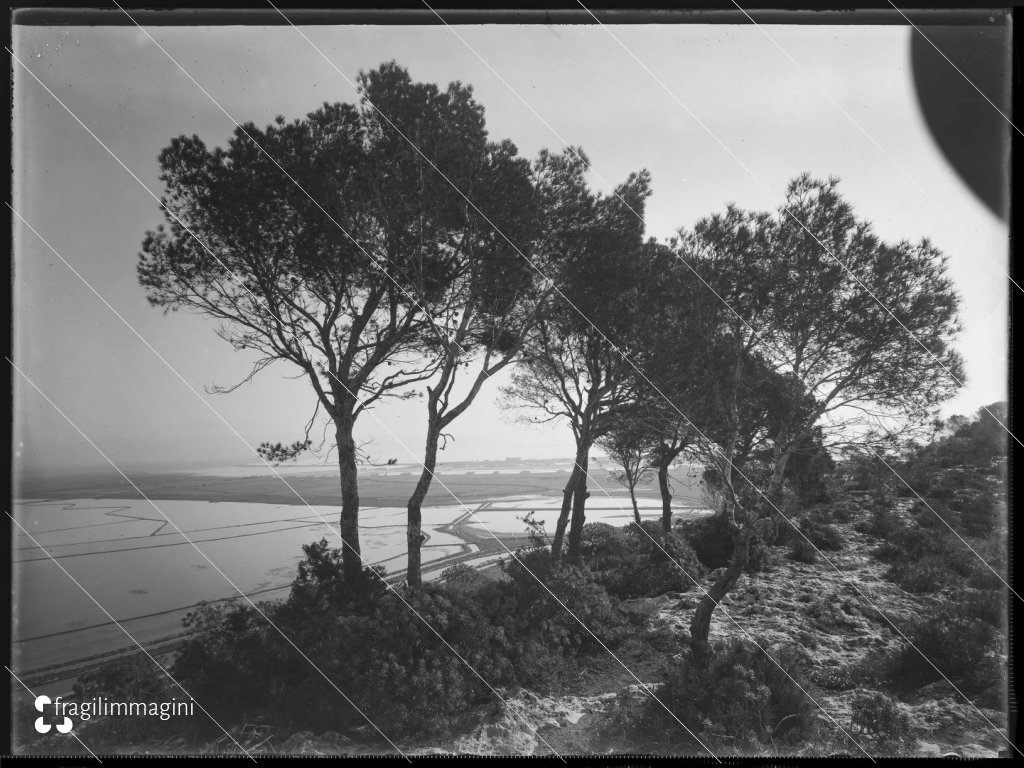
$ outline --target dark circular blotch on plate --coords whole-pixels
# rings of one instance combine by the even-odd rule
[[[1008,216],[1010,143],[1010,75],[1010,27],[997,18],[997,23],[950,26],[919,25],[911,31],[911,60],[915,87],[922,114],[937,145],[963,181],[994,214],[1005,220]]]

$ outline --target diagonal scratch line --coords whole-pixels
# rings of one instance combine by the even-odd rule
[[[463,44],[529,109],[563,144],[568,145],[568,141],[512,86],[511,86],[469,42],[435,10],[424,0],[424,4]],[[805,75],[820,90],[858,127],[865,136],[869,139],[895,164],[902,170],[901,166],[879,145],[874,140],[816,81],[772,38],[764,31],[763,26],[758,24],[733,0],[734,4],[777,46]],[[714,294],[752,333],[752,340],[757,337],[758,331],[698,272],[677,252],[675,257]],[[613,189],[613,193],[628,210],[643,223],[643,217],[638,213]],[[607,180],[588,164],[588,169],[592,171],[599,180],[607,186],[611,186]],[[774,350],[782,360],[789,362],[786,354],[775,346]],[[583,159],[575,149],[570,146],[568,149],[576,154],[578,158]],[[903,479],[894,469],[890,467],[894,475],[902,481]],[[991,569],[990,565],[975,552],[985,565]],[[767,339],[760,339],[759,343],[767,343]],[[916,180],[903,171],[916,184]],[[919,188],[924,189],[918,184]]]
[[[916,491],[911,484],[890,465],[882,455],[867,445],[868,450],[882,462],[933,514],[939,520],[995,575],[1018,600],[1024,600],[1008,583],[958,532]]]
[[[869,603],[904,640],[920,654],[922,658],[938,672],[943,679],[967,701],[992,728],[996,732],[1003,738],[1020,754],[1024,755],[1013,743],[1006,734],[999,730],[983,712],[919,649],[870,599],[860,588],[856,583],[847,576],[797,527],[792,525],[788,518],[769,497],[750,480],[742,471],[729,461],[730,464],[740,477],[746,480],[751,486],[782,518],[787,520],[796,532],[800,534],[817,553],[862,597]],[[703,127],[716,142],[747,171],[750,176],[768,192],[767,188],[727,146],[697,118],[687,106],[669,89],[651,71],[624,43],[585,6],[577,0],[581,6],[594,18],[598,25],[605,29],[612,38],[667,92],[697,123]],[[705,435],[670,401],[666,398],[669,403],[696,430],[707,443],[711,443]],[[794,216],[790,212],[790,216],[816,240],[818,239]],[[1024,444],[1003,425],[1004,430],[1019,443]],[[891,312],[880,302],[875,298],[876,302],[892,316]],[[824,250],[831,256],[831,252],[818,240]],[[832,256],[839,264],[849,271],[839,260]],[[997,423],[1002,423],[992,414]],[[893,316],[901,326],[901,322]],[[910,335],[916,340],[916,336]],[[917,340],[922,347],[921,341]],[[868,291],[870,295],[874,296]]]
[[[960,224],[959,219],[947,215],[923,185],[902,166],[845,108],[802,67],[778,41],[769,34],[764,25],[760,24],[743,8],[734,0],[730,0],[750,21],[805,77],[812,84],[843,114],[851,124],[855,127],[907,178],[932,205],[937,211],[945,216],[947,220],[954,221],[963,234],[969,234]],[[1019,290],[1024,290],[1001,265],[997,264],[995,259],[983,250],[985,256],[997,269],[1004,276]]]
[[[901,10],[890,0],[889,4],[902,16],[913,29],[937,51],[961,76],[967,82],[971,85],[1000,116],[1019,134],[1024,135],[1024,134],[998,106],[990,100],[972,80],[954,63],[948,58],[944,52],[907,17],[905,13]]]
[[[37,698],[36,694],[7,666],[4,667],[11,675],[33,698]],[[71,734],[89,753],[94,758],[101,763],[103,762],[81,739],[72,729]],[[12,703],[12,711],[13,709],[13,701]]]
[[[587,632],[591,634],[604,649],[607,650],[610,655],[625,669],[634,677],[641,686],[645,688],[650,695],[663,707],[668,711],[671,716],[685,729],[689,732],[694,739],[698,741],[701,745],[705,747],[709,753],[713,755],[717,761],[718,760],[717,756],[714,756],[714,754],[702,743],[704,742],[699,742],[699,739],[694,735],[692,733],[678,718],[665,706],[663,702],[660,701],[649,688],[649,687],[644,684],[636,677],[628,667],[619,659],[618,658],[610,649],[608,649],[606,645],[596,637],[592,631],[577,617],[573,614],[572,613],[564,603],[559,599],[554,594],[534,573],[527,568],[527,572],[529,572],[534,579],[538,581],[538,582],[545,590],[549,592],[556,601],[572,615],[575,620],[580,623],[580,624]],[[152,37],[146,30],[136,23],[136,26],[148,36],[154,43],[157,47],[161,49],[168,58],[191,80],[205,93],[206,93],[209,98],[216,104],[217,104],[221,111],[225,111],[225,114],[228,114],[213,98],[213,97],[208,94],[194,79],[169,53],[154,39]],[[496,227],[494,227],[494,225],[486,215],[481,211],[479,209],[476,205],[472,203],[473,202],[460,191],[455,185],[451,183],[450,179],[449,179],[442,173],[441,175],[447,180],[449,184],[452,184],[453,188],[456,189],[463,198],[466,199],[469,204],[493,227],[495,228],[495,231],[505,239],[508,240],[507,236],[506,236]],[[432,167],[440,173],[439,169],[437,169],[436,165],[419,150],[415,145],[412,145],[426,160]],[[362,404],[362,401],[357,397],[355,393],[348,389],[343,382],[342,383],[339,378],[339,384],[347,390],[352,397]],[[514,553],[511,552],[499,539],[492,534],[491,533],[492,536],[511,556],[515,557]],[[437,479],[435,475],[431,472],[432,477],[434,477],[435,481],[447,489],[450,494],[451,492],[449,488],[448,490],[447,488],[440,479]],[[347,543],[347,541],[346,543],[342,537],[343,544],[347,546],[352,546]],[[536,265],[535,265],[531,262],[530,262],[534,269],[538,271]],[[521,251],[513,244],[512,244],[515,249],[521,254]],[[554,288],[555,291],[564,296],[557,288]],[[237,124],[237,122],[232,118],[228,115],[229,119],[230,119]],[[405,138],[408,142],[408,138],[403,134],[402,133],[404,139]],[[125,10],[125,14],[131,18],[130,14],[128,14]],[[191,232],[188,234],[192,234],[194,238],[196,236]],[[550,282],[553,287],[553,284],[549,279],[548,282],[549,284]],[[383,113],[381,113],[378,109],[378,113],[383,115]],[[454,498],[459,499],[452,494]],[[397,132],[401,133],[401,130]],[[115,4],[116,4],[116,0],[115,0]],[[122,7],[122,11],[124,10]],[[387,119],[385,115],[385,119]],[[258,144],[255,146],[259,146]],[[543,277],[543,273],[541,273],[542,275]],[[385,424],[385,428],[387,428]],[[518,562],[518,558],[516,558],[517,560]],[[336,375],[335,378],[337,379]],[[397,127],[396,130],[398,130]],[[365,405],[364,408],[365,410]],[[397,441],[397,436],[396,439]]]
[[[12,208],[11,207],[12,212],[48,247],[50,251],[68,267],[92,292],[95,295],[109,308],[133,334],[149,348],[174,375],[185,384],[188,389],[193,392],[200,401],[223,423],[228,427],[228,429],[236,435],[242,443],[248,447],[248,443],[245,439],[231,424],[227,422],[221,414],[201,396],[197,390],[190,384],[184,378],[145,338],[141,336],[135,328],[111,305],[106,300],[103,296],[99,294],[93,286],[69,263],[42,237],[39,233]],[[387,588],[418,618],[427,628],[431,630],[452,653],[469,668],[486,687],[494,693],[496,697],[500,699],[509,709],[512,712],[524,722],[527,726],[533,730],[535,734],[551,751],[554,754],[564,761],[564,759],[539,733],[537,727],[531,724],[522,713],[519,712],[516,708],[512,706],[510,702],[497,691],[464,657],[460,654],[456,650],[423,616],[409,603],[393,585],[374,571],[373,571]],[[274,475],[284,483],[288,488],[306,507],[310,509],[313,513],[327,529],[332,535],[339,537],[343,545],[347,547],[355,553],[365,567],[370,568],[371,564],[363,558],[361,553],[355,551],[351,546],[328,522],[313,506],[309,504],[287,480],[281,475],[276,470],[270,463],[264,460],[264,462]],[[362,403],[359,398],[348,390],[356,400]],[[144,493],[136,487],[139,493],[145,498],[146,498]],[[185,535],[178,528],[178,533],[183,536]],[[366,718],[370,724],[376,726],[367,718]],[[344,384],[339,381],[343,387],[347,388]],[[248,598],[244,594],[241,596]],[[323,671],[319,673],[323,676]],[[346,696],[343,692],[341,696]],[[377,418],[375,413],[373,417]],[[457,497],[455,501],[459,501]],[[158,508],[157,512],[161,512]],[[388,739],[385,735],[384,739]],[[374,412],[370,411],[371,415]],[[133,487],[136,484],[132,483]],[[253,601],[249,600],[250,604]],[[285,637],[286,641],[289,638]],[[74,426],[73,422],[71,426]],[[114,469],[117,469],[116,465]],[[329,679],[328,682],[332,682]],[[341,693],[340,689],[338,693]],[[347,701],[349,699],[345,697]],[[131,482],[130,478],[128,481]],[[398,749],[397,746],[394,748]],[[175,526],[176,530],[177,526]],[[389,739],[389,743],[391,743]]]
[[[319,668],[265,613],[251,598],[247,595],[164,513],[78,426],[75,422],[46,395],[10,358],[6,358],[12,366],[121,476],[160,514],[176,529],[176,530],[253,608],[274,629],[321,675],[328,684],[332,687],[400,754],[411,762],[410,758]],[[48,557],[70,577],[69,573],[44,549]],[[20,528],[42,549],[41,545],[19,524]],[[104,613],[117,623],[109,613],[104,608]],[[88,596],[99,606],[98,602],[90,595]],[[76,580],[76,585],[81,586]]]
[[[757,640],[751,633],[744,629],[728,610],[718,601],[716,601],[697,579],[690,575],[676,559],[666,551],[659,541],[652,536],[642,524],[636,526],[703,594],[707,598],[760,650],[765,654],[802,693],[845,735],[873,762],[877,762],[851,734],[844,728],[840,724]],[[589,471],[584,470],[577,462],[576,466],[583,470],[589,480],[612,501],[617,501],[612,495],[593,478]],[[627,510],[619,504],[619,511],[628,514]]]
[[[586,319],[589,324],[597,330],[597,331],[605,341],[607,341],[616,352],[618,354],[623,357],[624,360],[630,364],[632,368],[638,372],[644,379],[646,381],[654,388],[654,390],[658,392],[671,406],[685,418],[685,414],[683,414],[675,404],[671,403],[671,401],[664,395],[665,394],[653,384],[648,377],[646,377],[640,369],[623,353],[619,347],[612,342],[611,341],[604,332],[597,328],[597,326],[584,315],[564,294],[563,292],[556,287],[550,279],[543,275],[543,272],[537,268],[535,264],[525,256],[521,250],[497,227],[496,227],[490,219],[475,205],[471,199],[467,196],[438,168],[435,163],[422,152],[422,150],[409,140],[407,136],[399,129],[394,124],[387,116],[380,112],[378,108],[377,113],[382,115],[387,122],[409,143],[411,147],[417,151],[420,156],[424,158],[424,160],[448,182],[452,187],[454,189],[466,200],[468,204],[472,207],[494,228],[495,232],[505,239],[513,248],[518,253],[531,264],[531,265],[543,278],[544,276],[548,283],[552,288],[557,293],[564,299],[585,319]],[[168,53],[167,53],[165,49],[161,46],[154,40],[153,41],[168,57],[172,62],[174,62],[177,67],[183,71],[186,75],[187,76],[194,81],[194,80],[180,64]],[[878,301],[877,297],[875,297],[871,294],[877,303],[887,312],[896,319],[897,322],[902,326],[903,324],[896,318],[892,314],[885,306],[885,305]],[[762,491],[761,493],[760,489],[757,489],[756,487],[743,473],[738,470],[737,470],[740,475],[744,477],[747,481],[747,482],[752,484],[750,485],[756,489],[763,497],[764,495]],[[948,681],[948,677],[947,679],[944,674],[933,664],[922,654],[922,658],[923,656],[940,674],[941,675]],[[773,502],[765,497],[769,504],[779,512],[779,514],[785,517]],[[802,227],[806,230],[807,228],[790,212],[790,216]],[[927,351],[928,351],[926,347],[921,343],[919,339],[911,333],[910,335]],[[822,555],[824,560],[825,558],[826,562],[829,562],[838,572],[839,570],[828,558],[823,555]],[[540,583],[544,586],[545,590],[548,587],[545,585],[531,572],[531,575],[534,575],[534,578]],[[837,264],[838,263],[848,272],[850,272],[848,268],[843,264],[837,260]],[[351,84],[351,81],[342,73],[338,70],[344,79]],[[859,594],[860,594],[865,597],[866,600],[868,600],[867,596],[862,594],[864,593],[858,589]],[[899,632],[899,629],[895,627],[895,626],[890,620],[889,622],[891,626],[892,626]],[[908,642],[908,643],[911,642],[905,635],[903,635]],[[608,32],[613,35],[611,36],[615,39],[618,40],[614,35],[615,34]],[[145,31],[141,26],[137,25],[142,30],[145,34]],[[812,234],[814,233],[810,233],[812,237],[814,237],[817,241],[817,238]],[[692,421],[690,421],[687,417],[687,421],[692,425]],[[805,539],[807,539],[806,535],[802,534],[802,532],[801,531],[801,535],[803,535]],[[437,481],[443,486],[444,484],[439,480]],[[581,5],[583,4],[582,3],[580,3],[580,4],[582,8],[583,6],[586,11],[586,7]],[[500,544],[504,547],[503,543],[499,541],[499,545]],[[639,58],[637,60],[635,56],[632,57],[635,59],[639,62]],[[929,350],[929,354],[932,354],[932,357],[936,357],[930,352]],[[661,701],[656,698],[658,697],[654,697],[656,701],[657,699],[659,702]],[[683,102],[679,102],[681,105],[685,107],[686,106],[681,104]],[[986,716],[986,721],[990,722]],[[722,142],[715,137],[717,141]],[[857,588],[855,584],[854,586],[855,590]],[[587,627],[581,623],[583,622],[580,622],[585,628]],[[707,440],[706,436],[704,436],[704,439]],[[222,110],[223,112],[223,107],[220,107]],[[854,274],[854,278],[857,279],[855,275]],[[588,633],[589,632],[589,628],[587,628]],[[953,685],[951,681],[950,680],[950,684]],[[153,39],[150,35],[150,39]],[[818,241],[820,245],[820,240],[818,240]],[[551,593],[553,597],[554,597],[553,593]],[[608,653],[611,653],[610,649]],[[992,728],[995,728],[994,724]],[[903,326],[906,331],[907,329]],[[683,724],[679,721],[682,726]],[[273,8],[273,4],[271,3],[271,4]],[[940,364],[941,366],[941,360],[940,362],[939,360]],[[824,248],[824,245],[821,246]],[[863,283],[860,284],[863,286]],[[870,294],[870,291],[867,292]],[[810,544],[813,546],[813,543]],[[901,635],[903,633],[901,632],[900,632]],[[622,45],[621,43],[620,41],[620,45]],[[628,47],[626,50],[628,51]],[[653,74],[652,72],[652,76],[653,78]],[[768,191],[766,187],[766,191]],[[703,437],[703,433],[701,433],[702,435]],[[505,547],[506,549],[507,551],[507,547]],[[557,600],[557,596],[555,599]],[[918,651],[920,653],[919,648]],[[613,656],[614,658],[614,654],[612,654]],[[621,664],[621,660],[619,663]],[[653,692],[651,695],[653,696]],[[980,714],[980,710],[978,710],[979,712]],[[678,718],[676,718],[677,720],[678,722]],[[685,728],[685,724],[683,727]],[[632,55],[631,51],[630,54]],[[671,94],[670,90],[669,93]],[[214,102],[216,103],[215,99]],[[497,540],[496,536],[495,539]],[[983,713],[982,716],[984,717]],[[598,23],[600,23],[599,20]],[[834,255],[833,258],[835,258]],[[858,282],[860,282],[859,279]],[[568,610],[568,608],[565,609]],[[880,610],[879,613],[881,613]],[[913,645],[912,642],[911,645]],[[661,705],[664,706],[664,704]],[[974,708],[977,709],[977,707]],[[826,250],[828,253],[827,249]],[[909,329],[908,332],[909,334]],[[596,635],[595,638],[596,640]],[[666,709],[667,711],[667,706]]]
[[[232,735],[197,701],[189,693],[125,628],[104,608],[88,590],[84,587],[57,561],[51,557],[55,565],[115,624],[132,640],[161,671],[198,706],[239,748],[244,754],[255,762],[255,758],[242,747]],[[45,554],[50,555],[35,539],[9,512],[5,511],[7,515],[23,533],[37,545]],[[24,375],[10,360],[6,358],[16,370]],[[33,383],[26,377],[27,382]]]
[[[770,190],[758,176],[670,89],[652,72],[648,66],[633,53],[609,27],[602,22],[581,2],[577,0],[578,4],[592,16],[597,24],[607,32],[623,49],[676,103],[680,105],[695,122],[767,193],[772,194]],[[858,283],[861,287],[919,346],[943,368],[950,377],[962,387],[964,382],[955,375],[943,361],[934,353],[864,284],[862,280],[825,245],[784,203],[780,208],[813,239],[817,242],[828,256]],[[1024,448],[1024,442],[997,418],[996,420],[1003,430]],[[987,408],[982,407],[994,417]]]
[[[475,48],[431,6],[424,0],[423,4],[513,93],[563,144],[569,147],[569,142],[561,136],[555,128],[514,88],[505,80]],[[866,756],[871,757],[851,735],[801,686],[792,677],[754,638],[741,627],[725,609],[721,608],[737,627],[747,635],[779,668],[829,719],[863,751]],[[609,182],[587,163],[588,169],[592,171],[601,182],[613,189],[613,194],[635,216],[643,223],[643,217],[623,199]],[[685,266],[739,317],[738,313],[727,303],[713,287],[680,256],[676,254],[678,260]],[[701,585],[684,570],[683,572],[709,599],[713,599]],[[591,478],[592,482],[607,496],[613,498],[608,492]],[[645,534],[664,552],[660,544],[655,540],[641,527]],[[570,147],[570,150],[580,157],[578,152]],[[682,566],[672,560],[681,570]],[[721,606],[716,600],[715,605]]]

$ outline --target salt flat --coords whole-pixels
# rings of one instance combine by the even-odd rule
[[[68,661],[99,651],[110,642],[131,642],[84,592],[88,593],[119,622],[129,622],[150,638],[180,632],[180,619],[195,603],[239,596],[239,590],[258,599],[284,595],[302,556],[301,545],[326,538],[332,546],[338,547],[337,507],[303,507],[288,505],[168,500],[21,500],[14,505],[15,518],[33,537],[18,532],[13,541],[14,590],[13,633],[18,666],[24,669]],[[394,573],[405,569],[405,509],[379,507],[362,509],[361,539],[363,558]],[[451,533],[437,530],[465,513],[464,507],[438,507],[424,509],[424,564],[473,552],[476,548]]]
[[[146,646],[182,633],[181,619],[200,602],[237,598],[241,592],[255,601],[285,597],[302,555],[301,546],[326,537],[332,547],[340,547],[337,504],[317,503],[336,498],[336,476],[296,466],[289,479],[299,493],[290,492],[278,478],[248,475],[247,466],[227,475],[150,474],[133,478],[153,501],[138,498],[138,491],[104,477],[73,478],[34,488],[42,493],[15,501],[13,515],[33,538],[17,530],[12,543],[14,601],[12,623],[15,670],[30,673],[87,659],[134,645],[125,630]],[[439,478],[423,510],[423,531],[428,537],[423,549],[424,579],[431,580],[455,560],[483,566],[525,542],[525,524],[519,519],[532,509],[553,530],[568,473],[554,465],[502,471],[485,465],[480,471],[458,465]],[[360,514],[362,555],[370,563],[384,565],[390,574],[402,574],[406,566],[405,495],[415,481],[414,468],[374,468],[359,485],[363,504]],[[598,490],[588,502],[588,520],[623,525],[633,519],[629,499],[619,490],[610,498]],[[641,512],[645,517],[660,518],[660,503],[649,486],[641,491]],[[679,513],[699,507],[699,498],[677,477],[681,495],[674,506]]]

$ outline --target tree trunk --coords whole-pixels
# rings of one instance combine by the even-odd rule
[[[662,528],[665,533],[671,532],[671,518],[672,514],[671,503],[672,498],[668,481],[668,464],[665,462],[661,462],[658,467],[658,480],[662,501]]]
[[[732,556],[729,565],[698,605],[691,622],[691,644],[697,652],[707,652],[711,617],[718,602],[733,588],[748,563],[750,543],[757,532],[758,520],[764,517],[765,507],[771,507],[771,519],[767,521],[774,526],[776,513],[774,505],[778,500],[783,483],[785,467],[791,452],[776,452],[772,476],[767,487],[755,509],[746,513],[746,521],[740,529],[735,542]],[[734,513],[736,505],[735,498],[730,494],[727,508]]]
[[[343,574],[347,583],[356,585],[362,576],[362,565],[358,526],[359,506],[356,445],[353,437],[354,419],[350,412],[344,411],[335,418],[342,505],[340,519],[340,534],[343,542],[342,551]]]
[[[430,424],[428,428],[424,458],[424,466],[419,479],[407,504],[407,539],[408,561],[406,580],[410,587],[422,587],[421,566],[421,547],[425,538],[421,529],[421,508],[434,476],[440,432],[440,426]]]
[[[585,465],[586,455],[578,447],[574,466],[569,479],[563,491],[563,500],[552,543],[551,552],[552,560],[556,562],[560,559],[566,530],[568,526],[569,518],[573,495],[581,472],[581,467]]]
[[[578,561],[579,557],[582,538],[582,529],[585,523],[585,508],[586,500],[589,496],[587,489],[587,473],[589,458],[589,444],[587,444],[582,454],[582,462],[577,459],[581,466],[573,496],[572,517],[568,540],[568,556],[571,561]]]
[[[638,526],[642,522],[638,507],[637,499],[635,493],[635,485],[630,485],[629,490],[631,502],[632,504],[635,522]]]
[[[736,539],[731,560],[724,572],[716,581],[702,599],[693,616],[690,628],[692,647],[699,652],[706,652],[708,648],[711,617],[716,606],[734,586],[746,566],[749,556],[749,545],[755,533],[755,529],[752,523],[748,523],[740,531]]]

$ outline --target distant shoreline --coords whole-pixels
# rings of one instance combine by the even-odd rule
[[[201,472],[125,472],[145,496],[154,499],[191,501],[259,503],[326,506],[340,504],[339,479],[330,467],[290,466],[276,469],[280,477],[264,467],[262,474],[247,474],[248,467],[239,467],[237,476]],[[433,506],[490,501],[515,495],[561,495],[572,460],[564,467],[554,462],[545,466],[525,461],[509,466],[509,462],[456,462],[440,466],[424,505]],[[43,478],[26,476],[14,478],[12,497],[16,499],[138,499],[145,498],[123,476],[111,471]],[[359,481],[360,502],[367,506],[405,506],[419,476],[419,465],[372,467],[361,473]],[[701,502],[699,485],[686,465],[673,470],[674,499],[680,502]],[[607,466],[603,463],[591,471],[593,496],[604,496],[602,489],[615,496],[625,495],[625,489],[610,478]],[[638,498],[658,498],[657,484],[650,483],[637,489]]]

